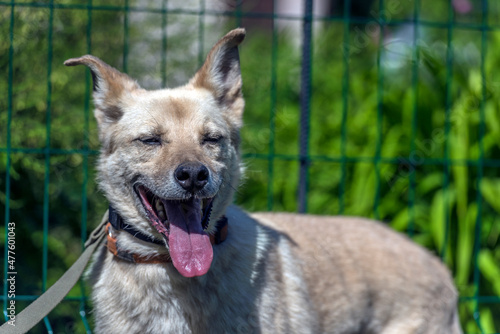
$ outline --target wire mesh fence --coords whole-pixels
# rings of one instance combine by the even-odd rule
[[[17,312],[47,289],[78,257],[89,228],[96,225],[107,206],[95,183],[94,164],[98,151],[97,131],[91,115],[91,76],[62,66],[63,60],[90,52],[137,79],[146,88],[172,87],[183,83],[199,68],[209,47],[230,28],[245,26],[249,36],[240,50],[246,102],[245,126],[242,135],[246,177],[235,202],[250,210],[268,210],[369,216],[386,222],[437,253],[450,268],[460,292],[460,314],[465,333],[500,333],[500,207],[498,200],[500,193],[500,79],[494,74],[500,65],[500,3],[486,0],[437,1],[421,0],[243,1],[105,0],[28,1],[0,1],[0,92],[0,173],[3,226],[3,313],[8,321],[13,299]],[[92,332],[87,287],[83,281],[33,332]]]

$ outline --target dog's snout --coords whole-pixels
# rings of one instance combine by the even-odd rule
[[[208,182],[209,176],[209,172],[208,168],[204,165],[200,163],[185,163],[178,166],[174,173],[175,179],[185,190],[190,191],[197,191],[202,189]]]

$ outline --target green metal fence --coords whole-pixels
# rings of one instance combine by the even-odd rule
[[[497,200],[500,195],[500,79],[495,76],[500,62],[500,5],[495,1],[376,0],[365,12],[350,13],[356,0],[331,1],[345,4],[337,12],[313,14],[313,0],[305,0],[303,15],[276,14],[277,2],[228,1],[214,10],[209,0],[190,1],[46,1],[0,1],[0,121],[0,187],[0,199],[3,203],[3,312],[7,320],[14,299],[17,313],[49,287],[79,255],[89,227],[95,226],[106,206],[94,183],[94,164],[99,146],[92,114],[90,73],[62,67],[62,60],[91,52],[132,75],[149,73],[153,83],[164,87],[182,80],[175,68],[187,75],[195,72],[211,44],[229,28],[245,25],[249,33],[241,52],[247,106],[243,136],[243,154],[247,167],[247,178],[237,197],[237,202],[250,210],[283,210],[327,214],[364,215],[384,220],[441,256],[453,272],[460,292],[460,313],[465,333],[500,333],[500,207]],[[83,281],[33,332],[90,332],[88,292]],[[134,48],[150,43],[157,46],[142,56],[153,53],[158,61],[153,67],[140,68],[135,65]],[[196,45],[193,59],[173,57],[175,50]],[[392,47],[391,41],[404,41],[403,46]]]

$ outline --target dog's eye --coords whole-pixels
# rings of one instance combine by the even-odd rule
[[[142,138],[138,138],[139,141],[146,145],[161,145],[161,139],[157,137],[144,137]]]
[[[217,144],[223,137],[219,135],[208,135],[203,138],[203,144]]]

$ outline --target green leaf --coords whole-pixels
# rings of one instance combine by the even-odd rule
[[[486,307],[482,307],[480,310],[480,319],[481,329],[482,329],[484,333],[497,333],[497,331],[495,328],[494,320],[493,315],[491,309]]]
[[[491,251],[487,249],[484,249],[479,252],[478,257],[478,265],[480,270],[482,274],[489,282],[493,287],[494,292],[498,295],[500,295],[500,265],[495,259]]]
[[[467,208],[467,213],[463,223],[459,227],[457,239],[456,258],[456,282],[458,286],[466,285],[470,274],[470,268],[473,254],[474,234],[474,229],[478,212],[476,203],[472,203]]]
[[[436,192],[431,205],[430,224],[430,231],[435,245],[440,255],[444,254],[445,256],[444,260],[448,263],[452,262],[451,249],[449,243],[446,237],[447,235],[447,216],[451,217],[451,209],[455,201],[454,190],[448,189]]]
[[[481,181],[480,186],[481,193],[483,197],[488,203],[492,207],[500,214],[500,179],[483,178]]]
[[[482,78],[481,74],[479,70],[471,70],[469,73],[469,87],[472,92],[477,96],[481,96],[482,92]]]

